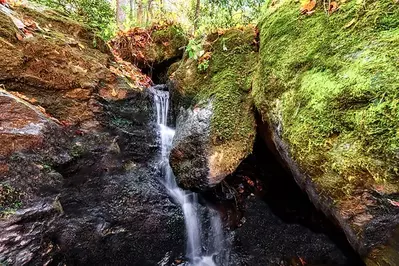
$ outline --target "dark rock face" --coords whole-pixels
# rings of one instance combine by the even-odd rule
[[[298,223],[288,223],[274,214],[268,205],[263,201],[254,199],[248,202],[246,217],[246,221],[241,228],[236,230],[236,249],[240,251],[246,263],[250,265],[301,265],[301,260],[312,265],[363,265],[361,264],[354,264],[331,240],[328,236],[322,233],[314,232],[310,229]]]
[[[244,161],[233,175],[226,178],[227,184],[217,193],[222,196],[224,191],[236,192],[234,198],[230,199],[231,205],[236,207],[229,207],[224,211],[229,219],[230,225],[234,230],[233,253],[236,257],[237,265],[252,265],[256,266],[271,265],[344,265],[352,266],[363,265],[362,261],[347,241],[343,232],[312,204],[307,196],[295,182],[291,175],[277,160],[272,152],[268,150],[261,140],[257,140],[252,154]],[[226,195],[228,201],[231,195]]]
[[[176,131],[170,156],[170,163],[177,180],[178,184],[186,189],[196,190],[209,188],[214,182],[208,178],[209,174],[209,165],[210,143],[209,139],[210,129],[210,121],[212,114],[212,107],[210,103],[206,107],[196,108],[193,110],[189,109],[185,110],[181,109],[176,122]]]
[[[339,204],[333,205],[330,196],[320,196],[320,188],[300,168],[296,162],[291,158],[288,145],[282,139],[277,128],[269,126],[265,124],[260,124],[260,130],[262,138],[268,143],[268,145],[282,161],[290,171],[296,182],[303,191],[306,192],[313,204],[324,213],[340,227],[345,234],[349,242],[356,251],[368,265],[378,265],[377,261],[383,261],[388,265],[396,265],[399,258],[399,240],[397,233],[399,226],[399,209],[392,207],[392,199],[396,199],[396,194],[390,195],[367,189],[357,190],[348,202],[348,198]]]
[[[103,129],[82,134],[73,128],[62,128],[58,131],[50,130],[43,133],[46,137],[40,147],[15,153],[5,158],[4,162],[8,167],[8,171],[0,177],[0,181],[18,192],[16,208],[3,214],[0,223],[0,262],[12,265],[57,265],[61,263],[76,265],[154,265],[167,254],[180,254],[184,249],[184,223],[181,212],[169,199],[158,179],[160,173],[156,166],[157,157],[159,152],[155,127],[154,111],[151,97],[145,92],[131,92],[124,100],[101,103],[104,111],[97,119],[104,125]]]

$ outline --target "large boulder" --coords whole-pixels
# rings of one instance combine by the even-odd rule
[[[33,32],[33,37],[23,39],[23,34],[6,14],[0,12],[0,21],[2,21],[2,30],[0,34],[0,83],[6,87],[8,91],[18,92],[20,96],[32,104],[45,108],[47,113],[65,124],[72,125],[79,125],[89,130],[99,125],[95,118],[97,112],[101,110],[101,105],[97,104],[98,95],[107,100],[117,100],[126,98],[129,90],[140,89],[144,86],[149,86],[150,80],[131,65],[115,60],[102,40],[98,39],[95,34],[86,27],[52,10],[37,10],[25,7],[20,7],[13,11],[14,16],[29,25],[28,31]]]
[[[283,0],[268,2],[260,30],[260,65],[252,94],[256,105],[261,114],[264,126],[258,130],[292,171],[297,182],[308,194],[315,205],[336,221],[345,232],[350,242],[363,258],[367,265],[397,265],[399,258],[399,223],[398,148],[399,116],[397,87],[399,83],[397,57],[399,49],[396,45],[399,21],[399,5],[393,1],[340,1],[339,9],[324,7],[319,0],[315,10],[305,10],[301,15],[298,1]]]
[[[255,136],[255,121],[252,101],[250,94],[252,83],[252,74],[256,65],[257,55],[256,30],[251,27],[240,29],[232,29],[225,32],[210,34],[203,42],[204,55],[198,60],[191,59],[186,56],[178,68],[171,76],[171,87],[173,98],[173,109],[178,117],[176,128],[176,136],[171,153],[171,165],[178,181],[182,187],[195,190],[206,190],[218,184],[228,175],[232,173],[246,156],[251,153]]]

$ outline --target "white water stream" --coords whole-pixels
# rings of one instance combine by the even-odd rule
[[[164,173],[163,182],[167,190],[169,195],[173,198],[176,203],[180,205],[183,211],[185,221],[187,241],[186,256],[189,260],[189,266],[216,266],[227,265],[227,256],[221,256],[226,258],[222,259],[220,255],[229,253],[224,249],[225,241],[226,243],[220,215],[214,210],[209,209],[210,227],[210,232],[203,232],[200,218],[198,198],[196,193],[186,191],[178,187],[176,181],[169,163],[169,155],[175,131],[167,126],[169,106],[169,92],[155,89],[150,89],[153,94],[157,112],[157,122],[159,127],[161,139],[162,153],[161,161]],[[206,235],[209,239],[204,239]]]

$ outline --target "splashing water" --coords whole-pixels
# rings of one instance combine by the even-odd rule
[[[207,232],[208,237],[207,241],[201,241],[204,236],[200,220],[198,197],[196,193],[185,191],[178,187],[171,169],[168,158],[172,143],[175,131],[167,126],[169,106],[169,92],[150,88],[151,92],[153,93],[156,106],[157,116],[157,122],[159,127],[161,139],[161,160],[164,178],[162,181],[167,190],[169,195],[181,206],[184,215],[187,239],[186,256],[189,260],[189,266],[208,266],[227,265],[227,253],[224,244],[226,242],[221,219],[219,213],[214,210],[208,209],[210,221],[211,232]],[[222,261],[215,262],[218,255],[220,260],[221,253],[226,253]]]

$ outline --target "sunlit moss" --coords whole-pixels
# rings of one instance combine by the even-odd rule
[[[174,75],[179,92],[191,101],[185,103],[192,106],[212,100],[214,112],[211,123],[211,133],[213,146],[217,152],[221,151],[227,154],[224,158],[225,168],[232,172],[241,160],[251,153],[255,135],[255,121],[253,111],[253,102],[249,92],[252,87],[252,75],[256,67],[257,56],[256,47],[254,46],[255,34],[254,28],[250,27],[242,29],[231,29],[222,34],[212,34],[208,36],[204,44],[205,52],[211,52],[208,68],[204,71],[199,71],[195,60],[187,59],[182,63]]]
[[[18,209],[22,208],[21,196],[19,191],[18,191],[13,187],[8,184],[4,183],[0,183],[0,218],[12,214]]]
[[[253,92],[255,102],[262,115],[276,125],[281,125],[283,138],[290,146],[292,155],[306,171],[324,188],[330,187],[350,193],[352,188],[377,182],[397,182],[399,173],[399,79],[399,67],[399,6],[390,0],[374,1],[348,1],[340,6],[340,10],[328,16],[320,4],[313,15],[308,16],[299,14],[299,2],[286,0],[277,2],[275,7],[269,7],[265,12],[261,28],[260,64]]]

